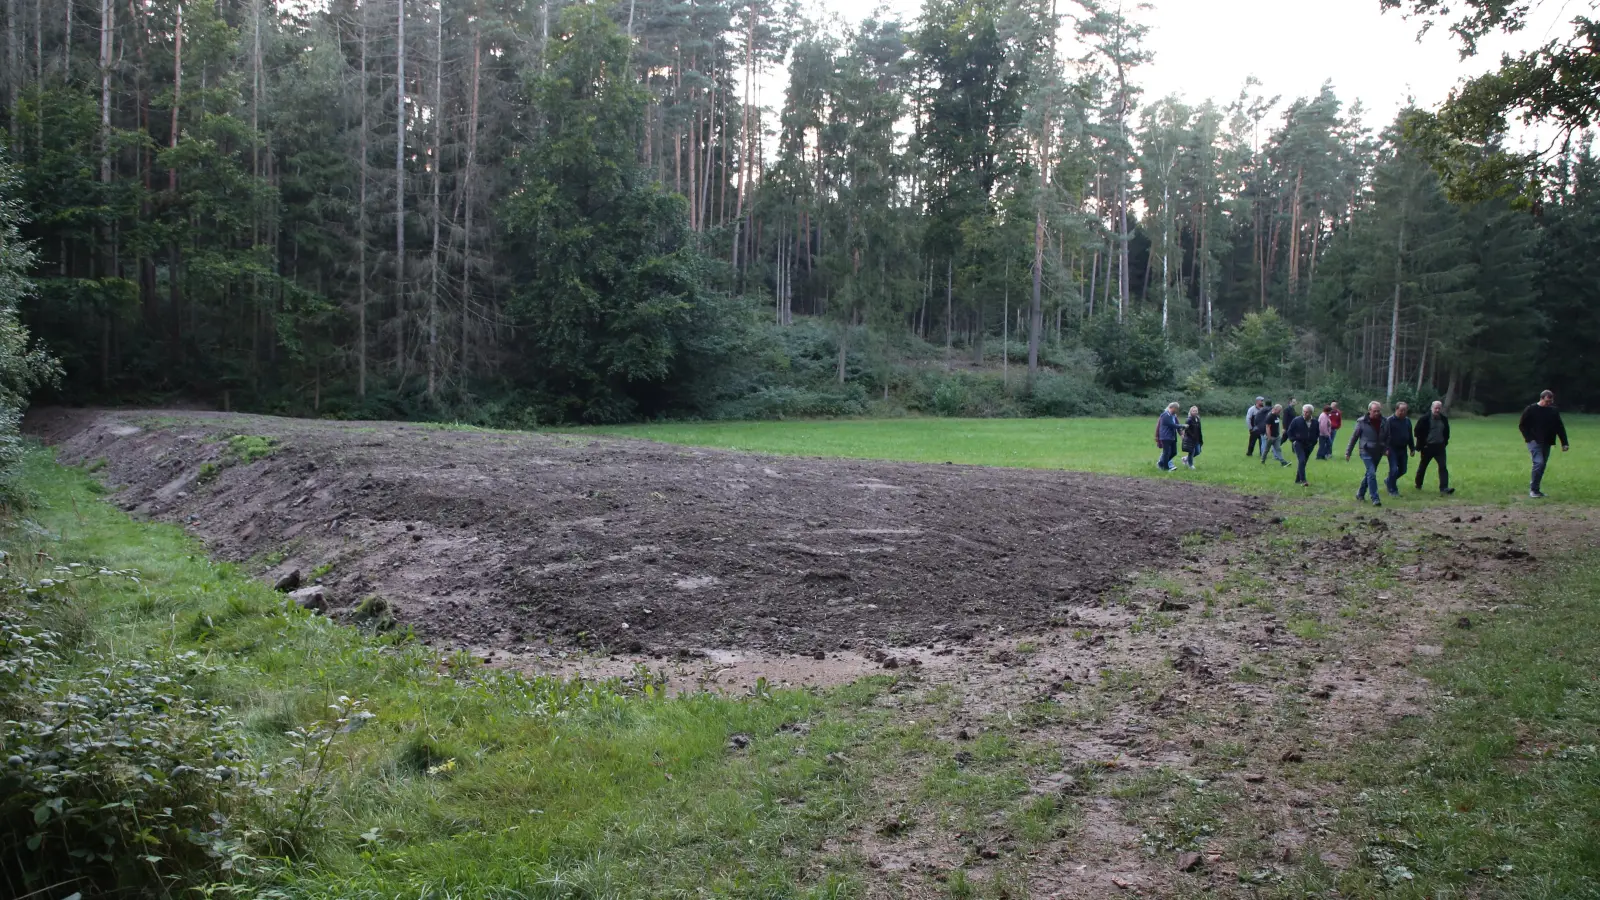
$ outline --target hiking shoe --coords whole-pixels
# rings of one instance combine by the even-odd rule
[[[1530,491],[1529,496],[1532,499],[1542,499],[1546,497],[1542,492],[1536,491]]]
[[[1441,495],[1452,495],[1456,492],[1454,488],[1448,488],[1441,490]]]
[[[1372,507],[1381,507],[1382,505],[1381,501],[1375,499],[1372,503]]]
[[[1282,467],[1286,467],[1291,466],[1289,465],[1291,464],[1286,461],[1280,461],[1280,466]]]

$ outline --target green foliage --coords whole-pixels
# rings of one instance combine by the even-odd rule
[[[527,353],[558,417],[603,423],[658,413],[672,407],[673,394],[694,370],[712,367],[729,350],[721,308],[705,296],[707,265],[691,239],[680,197],[664,192],[637,161],[636,139],[647,95],[625,74],[630,45],[601,6],[574,6],[561,14],[565,39],[554,47],[544,73],[536,77],[529,91],[544,120],[520,158],[521,182],[502,212],[520,260],[520,286],[514,307],[526,325]]]
[[[20,320],[19,311],[22,301],[33,293],[33,283],[27,274],[37,259],[29,244],[22,239],[19,227],[24,220],[24,210],[17,196],[17,179],[8,161],[0,156],[0,500],[13,503],[18,498],[12,481],[23,454],[19,429],[21,413],[29,393],[36,387],[54,382],[61,372],[57,361],[31,339],[29,331]]]
[[[1132,316],[1124,323],[1107,314],[1095,317],[1086,324],[1083,335],[1084,344],[1098,356],[1101,382],[1115,391],[1141,392],[1168,384],[1173,374],[1166,339],[1159,317],[1145,313]]]
[[[163,884],[206,881],[244,871],[251,862],[241,827],[230,817],[256,800],[260,785],[231,712],[196,695],[195,689],[218,671],[193,651],[130,659],[90,653],[75,670],[65,665],[72,651],[62,634],[45,630],[36,622],[86,581],[134,577],[129,573],[66,566],[34,584],[10,578],[0,592],[0,682],[6,719],[0,730],[0,852],[20,865],[8,887],[76,882],[82,891],[158,891]]]
[[[1246,314],[1240,324],[1228,333],[1225,349],[1216,362],[1213,371],[1218,380],[1227,385],[1257,385],[1292,377],[1296,367],[1291,357],[1294,340],[1293,330],[1275,309]]]

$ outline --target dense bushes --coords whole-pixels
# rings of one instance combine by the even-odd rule
[[[19,227],[23,220],[22,206],[15,198],[15,177],[8,163],[0,157],[0,500],[10,502],[13,498],[13,475],[23,452],[18,434],[20,415],[30,391],[41,384],[53,381],[59,374],[59,365],[33,341],[19,317],[19,304],[34,288],[26,274],[35,262],[35,256],[29,245],[20,238]]]
[[[69,884],[85,895],[138,889],[162,894],[178,883],[203,883],[238,869],[249,857],[231,815],[255,799],[257,788],[238,724],[227,711],[195,695],[194,686],[216,671],[192,651],[140,659],[88,656],[69,666],[73,640],[43,624],[60,601],[51,597],[56,588],[82,578],[128,578],[131,574],[70,567],[36,585],[11,580],[0,595],[0,699],[5,719],[0,731],[0,854],[13,874],[0,886],[18,896],[31,885]]]

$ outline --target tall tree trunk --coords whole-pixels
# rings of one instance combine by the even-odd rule
[[[442,92],[443,34],[442,25],[444,14],[443,3],[439,2],[436,9],[436,59],[434,93],[432,100],[433,135],[434,139],[431,158],[431,212],[432,220],[430,259],[430,279],[428,309],[427,396],[432,400],[436,396],[439,367],[438,306],[440,263],[440,222],[442,211],[440,202],[442,158],[442,135],[444,124]]]
[[[368,229],[369,124],[368,109],[369,90],[368,75],[368,6],[363,2],[359,8],[360,21],[359,25],[360,61],[358,89],[361,97],[360,110],[360,129],[358,139],[358,230],[357,253],[358,287],[356,349],[358,369],[357,395],[362,399],[366,398],[368,367],[368,267],[367,263]]]
[[[397,17],[396,109],[397,113],[395,160],[395,281],[394,288],[396,307],[396,368],[403,376],[406,368],[405,329],[406,298],[405,263],[405,178],[404,165],[406,134],[405,25],[405,0],[396,0]]]
[[[1428,356],[1428,337],[1430,329],[1425,325],[1424,333],[1419,354],[1418,372],[1416,393],[1419,400],[1421,395]]]
[[[467,163],[463,177],[464,213],[463,238],[464,243],[460,341],[460,378],[464,391],[469,371],[469,324],[471,315],[473,258],[471,250],[472,246],[473,178],[475,172],[480,100],[481,60],[481,43],[475,22],[473,26],[473,64],[469,114]],[[630,38],[632,19],[632,6],[630,2]]]
[[[1036,212],[1034,257],[1032,273],[1032,288],[1029,312],[1028,344],[1026,388],[1031,393],[1037,377],[1039,348],[1043,324],[1042,287],[1042,275],[1045,241],[1045,226],[1042,206]]]
[[[752,3],[746,11],[749,18],[747,30],[746,64],[740,134],[744,148],[738,162],[738,186],[736,197],[731,259],[736,284],[738,284],[740,228],[743,212],[746,187],[753,144],[750,122],[750,102],[751,86],[754,76],[754,59],[753,48],[758,4]]]
[[[1386,399],[1392,399],[1395,391],[1397,372],[1397,361],[1403,267],[1404,244],[1406,217],[1406,203],[1402,200],[1397,240],[1397,255],[1395,268],[1391,326],[1386,391]]]
[[[947,298],[945,324],[945,362],[947,370],[950,365],[950,360],[953,344],[953,258],[948,258],[947,263]]]
[[[114,29],[114,7],[111,0],[101,0],[101,18],[99,66],[101,79],[101,126],[100,133],[102,153],[100,179],[103,184],[109,185],[111,181],[111,71]]]

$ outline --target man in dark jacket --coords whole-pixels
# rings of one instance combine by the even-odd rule
[[[1409,417],[1409,407],[1407,403],[1401,402],[1396,405],[1394,415],[1388,420],[1389,428],[1389,474],[1385,484],[1389,496],[1399,496],[1398,480],[1407,473],[1409,456],[1416,455],[1416,445],[1413,434],[1413,427]]]
[[[1317,423],[1314,407],[1308,404],[1303,407],[1302,414],[1291,419],[1286,430],[1286,436],[1298,461],[1296,484],[1305,486],[1309,486],[1306,475],[1306,465],[1319,439]]]
[[[1437,461],[1440,490],[1441,495],[1454,494],[1454,489],[1449,486],[1446,449],[1450,438],[1450,426],[1441,401],[1435,400],[1428,415],[1422,417],[1415,427],[1414,444],[1420,454],[1419,466],[1415,479],[1416,490],[1421,490],[1430,462]]]
[[[1373,401],[1369,405],[1367,414],[1356,420],[1345,456],[1347,463],[1358,444],[1365,471],[1357,497],[1358,501],[1364,501],[1370,489],[1372,505],[1382,506],[1376,472],[1377,461],[1389,452],[1388,420],[1383,417],[1381,402]]]
[[[1524,411],[1519,424],[1521,433],[1532,458],[1532,475],[1530,485],[1530,498],[1542,498],[1546,495],[1541,492],[1542,479],[1553,446],[1558,439],[1565,453],[1570,449],[1566,431],[1559,412],[1554,405],[1554,392],[1544,390],[1537,404],[1531,405]]]
[[[1260,440],[1265,429],[1265,417],[1268,412],[1265,398],[1258,396],[1255,400],[1254,405],[1247,409],[1246,422],[1249,433],[1247,456],[1254,457],[1257,445]]]

